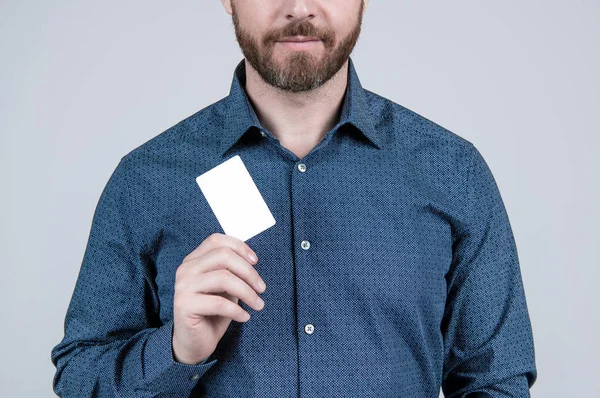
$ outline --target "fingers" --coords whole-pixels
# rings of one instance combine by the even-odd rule
[[[194,294],[199,293],[216,293],[225,292],[244,301],[250,307],[258,311],[264,307],[264,303],[255,290],[250,287],[247,283],[228,270],[224,269],[221,269],[205,273],[202,278],[197,278],[187,286],[186,293]]]
[[[205,279],[207,273],[218,270],[225,269],[236,276],[254,289],[256,292],[261,293],[265,291],[266,285],[254,267],[252,266],[234,250],[227,246],[223,246],[210,251],[201,257],[189,260],[181,265],[177,271],[177,280],[195,281]]]
[[[195,249],[185,257],[182,263],[201,256],[219,247],[227,247],[238,253],[239,256],[246,259],[251,264],[255,264],[257,260],[251,259],[251,254],[257,257],[255,252],[243,241],[229,235],[218,233],[213,233],[208,237]]]
[[[247,322],[250,318],[250,314],[237,304],[221,296],[209,294],[203,294],[199,293],[186,297],[186,306],[177,308],[183,308],[183,316],[191,318],[194,318],[214,315],[232,319],[239,322]]]
[[[254,253],[245,242],[233,237],[219,233],[215,233],[206,238],[199,246],[186,257],[176,271],[174,307],[187,316],[197,318],[210,315],[217,315],[243,322],[249,320],[250,316],[237,302],[240,298],[250,307],[258,311],[263,309],[264,303],[257,293],[265,292],[266,285],[256,270],[253,266],[257,262],[250,259],[248,255]]]

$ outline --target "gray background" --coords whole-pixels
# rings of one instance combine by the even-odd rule
[[[534,397],[598,397],[600,294],[596,288],[600,274],[600,177],[600,55],[600,2],[596,0],[568,1],[383,1],[371,0],[364,18],[363,31],[352,57],[363,86],[418,113],[475,143],[490,166],[502,193],[516,240],[533,329],[539,377],[531,392]],[[229,17],[219,1],[40,1],[1,1],[0,6],[0,124],[1,208],[2,302],[0,396],[53,396],[51,384],[54,371],[49,352],[62,338],[64,317],[74,287],[99,195],[121,156],[191,114],[227,95],[236,63],[242,59]]]

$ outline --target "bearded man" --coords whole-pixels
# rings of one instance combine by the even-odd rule
[[[498,187],[486,162],[472,143],[408,109],[362,87],[350,55],[357,42],[367,2],[362,0],[221,0],[231,17],[244,58],[235,69],[229,95],[192,115],[123,156],[100,195],[81,269],[65,320],[65,337],[51,352],[55,367],[54,392],[64,397],[437,397],[441,389],[446,397],[527,397],[536,377],[532,334],[514,238]],[[275,221],[246,236],[225,232],[224,216],[232,216],[234,226],[242,228],[264,217],[250,206],[258,196]],[[215,199],[197,179],[224,166],[237,165],[236,172],[213,180],[213,189],[226,191]]]

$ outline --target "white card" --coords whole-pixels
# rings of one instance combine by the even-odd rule
[[[275,225],[275,220],[239,155],[238,154],[197,177],[196,181],[208,202],[225,233],[244,241]]]

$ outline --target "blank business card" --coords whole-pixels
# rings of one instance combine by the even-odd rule
[[[275,225],[275,220],[263,198],[239,155],[238,154],[197,177],[196,181],[225,233],[244,241]]]

